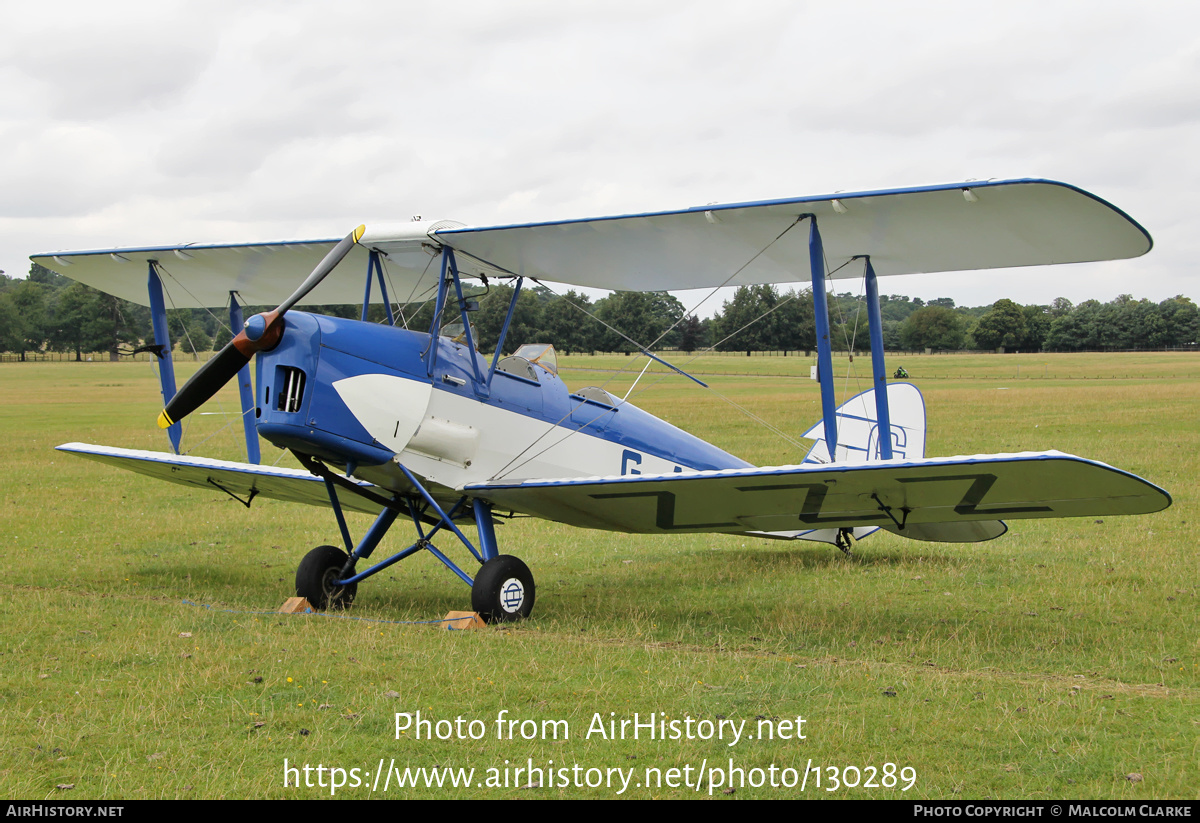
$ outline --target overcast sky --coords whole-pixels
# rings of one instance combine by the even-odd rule
[[[1157,301],[1179,293],[1200,299],[1193,272],[1200,245],[1200,5],[1193,2],[765,2],[379,2],[0,2],[0,270],[23,277],[33,252],[117,246],[340,236],[362,221],[449,218],[476,225],[647,211],[695,205],[991,178],[1040,177],[1073,183],[1121,207],[1151,232],[1156,248],[1133,261],[987,273],[913,276],[881,280],[881,291],[981,305],[1006,296],[1024,304],[1132,295]],[[837,291],[859,291],[854,281],[837,281]]]

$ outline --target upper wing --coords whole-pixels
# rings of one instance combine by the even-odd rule
[[[451,221],[369,226],[358,247],[300,303],[307,305],[358,303],[362,298],[368,250],[382,252],[392,300],[424,299],[437,282],[439,245],[456,249],[460,275],[514,274],[603,289],[654,291],[810,280],[808,231],[801,215],[816,214],[829,269],[835,278],[860,277],[861,266],[842,266],[856,256],[869,255],[878,275],[983,269],[1129,258],[1148,252],[1152,244],[1149,234],[1126,214],[1105,201],[1069,185],[1042,179],[966,183],[700,207],[663,212],[511,226],[465,227]],[[31,259],[64,275],[133,302],[147,304],[147,263],[156,260],[173,307],[224,306],[233,290],[244,305],[275,305],[338,241],[334,239],[243,244],[192,244],[36,254]]]
[[[148,305],[147,279],[149,262],[155,260],[172,308],[220,307],[226,305],[231,291],[237,292],[242,305],[278,305],[342,238],[329,239],[293,240],[241,244],[189,244],[41,253],[30,257],[39,264],[102,291],[142,305]],[[377,225],[371,226],[341,264],[297,305],[361,304],[370,251],[381,251],[390,300],[403,302],[426,299],[435,289],[440,271],[439,250],[431,237],[438,229],[463,225],[453,221]],[[471,262],[463,273],[472,275],[501,273],[493,267]],[[375,303],[383,300],[377,287],[371,294]]]
[[[311,505],[329,507],[330,503],[324,481],[306,471],[171,454],[68,442],[57,449],[163,480],[213,491],[220,491],[245,497],[252,495]],[[355,494],[343,494],[338,498],[342,508],[377,515],[380,507]],[[376,489],[370,484],[358,482],[364,489]]]
[[[471,484],[464,491],[501,507],[583,527],[638,533],[784,531],[807,528],[880,526],[904,535],[904,527],[1003,519],[1066,517],[1149,513],[1168,507],[1172,501],[1167,492],[1138,477],[1103,464],[1059,452],[1044,452],[865,463],[790,466],[665,475]],[[916,528],[917,539],[937,539],[938,529]]]
[[[1153,243],[1147,232],[1127,215],[1101,199],[1066,184],[1041,180],[1014,180],[830,195],[727,205],[713,205],[657,213],[524,225],[438,230],[438,241],[512,273],[582,286],[635,291],[670,290],[811,280],[807,226],[796,219],[807,213],[816,214],[829,270],[835,278],[861,277],[862,265],[839,268],[857,256],[869,255],[877,275],[970,270],[1130,258],[1146,253]],[[968,188],[974,203],[963,196]]]

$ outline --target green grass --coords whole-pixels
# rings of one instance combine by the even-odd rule
[[[146,364],[7,364],[0,368],[0,499],[7,577],[0,590],[0,793],[12,798],[323,797],[329,788],[283,788],[284,762],[349,768],[460,766],[478,771],[522,765],[665,770],[733,762],[739,768],[897,765],[917,772],[913,788],[815,789],[811,775],[803,796],[941,798],[1195,798],[1198,749],[1197,472],[1200,361],[1188,354],[908,357],[902,361],[926,396],[930,455],[1057,448],[1130,469],[1171,491],[1175,505],[1148,517],[1015,522],[1002,539],[975,547],[914,543],[880,533],[861,543],[851,560],[826,547],[717,536],[629,537],[519,519],[502,527],[502,548],[527,560],[539,583],[535,616],[524,624],[463,633],[398,622],[432,620],[469,604],[468,590],[427,555],[416,557],[363,584],[351,618],[272,614],[290,592],[296,564],[310,547],[337,539],[329,511],[258,500],[250,511],[222,496],[192,492],[54,452],[53,445],[74,440],[162,450],[156,377]],[[795,437],[820,416],[806,358],[713,357],[692,364],[723,395]],[[800,452],[686,379],[651,372],[637,385],[637,404],[756,463],[796,461]],[[720,720],[805,718],[805,740],[608,740],[584,736],[595,714]],[[186,439],[206,455],[239,459],[236,394],[229,390],[204,410],[232,413],[194,417]],[[489,733],[482,740],[396,740],[394,714],[420,710],[425,718],[483,720]],[[613,797],[611,788],[394,788],[389,797]],[[494,721],[503,709],[509,718],[568,721],[568,740],[496,740]],[[601,384],[634,358],[571,356],[560,360],[569,385]],[[839,378],[839,392],[866,389],[869,360],[855,358],[853,379]],[[733,798],[798,797],[799,789],[745,786]],[[693,789],[630,787],[624,797],[692,797]],[[607,388],[623,395],[637,371],[616,376]],[[351,531],[361,535],[369,518],[351,516]],[[338,796],[368,797],[369,789],[345,787]],[[266,461],[282,455],[264,443]]]

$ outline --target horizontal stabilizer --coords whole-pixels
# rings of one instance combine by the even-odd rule
[[[808,529],[776,532],[748,531],[743,534],[755,537],[780,540],[801,540],[825,543],[836,546],[844,539],[841,530],[836,528],[826,528],[824,529]],[[851,535],[856,542],[878,531],[878,527],[858,527],[851,530]]]
[[[134,450],[78,443],[58,445],[57,450],[73,453],[94,460],[162,480],[212,491],[222,491],[246,499],[253,493],[262,497],[329,508],[330,504],[324,481],[304,470],[282,468],[139,450]],[[376,515],[380,507],[354,494],[345,493],[338,498],[344,509]],[[375,489],[371,484],[358,482],[364,489]]]
[[[1007,526],[1002,520],[988,521],[966,521],[954,523],[907,524],[902,531],[892,524],[880,527],[858,527],[851,530],[853,539],[859,541],[876,532],[880,528],[906,538],[925,542],[964,543],[984,542],[1001,536],[1007,532]],[[784,532],[746,532],[752,536],[774,539],[804,540],[838,545],[841,532],[838,528]]]
[[[892,524],[882,527],[886,530],[909,539],[930,542],[957,543],[967,543],[982,542],[998,538],[1007,532],[1008,528],[1004,522],[997,520],[981,520],[950,523],[909,524],[902,530]]]
[[[794,531],[798,529],[872,526],[889,528],[902,536],[912,526],[918,539],[985,540],[999,519],[1049,518],[1154,513],[1171,505],[1167,492],[1140,478],[1102,463],[1054,451],[858,463],[811,464],[690,473],[476,484],[466,486],[467,493],[493,502],[498,507],[582,527],[637,533],[710,532],[730,533]],[[956,524],[954,529],[926,529],[927,524]],[[956,525],[981,521],[984,525],[973,530]]]

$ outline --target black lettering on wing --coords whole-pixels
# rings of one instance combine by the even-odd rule
[[[829,487],[826,483],[797,483],[747,487],[739,487],[738,491],[749,493],[784,490],[803,489],[807,490],[798,518],[802,522],[809,525],[824,524],[843,524],[873,522],[886,519],[886,515],[862,515],[858,516],[836,515],[822,516],[821,512]]]
[[[594,499],[637,498],[648,497],[657,498],[656,515],[656,528],[666,531],[689,529],[699,529],[737,527],[739,524],[735,522],[722,522],[679,524],[675,524],[675,494],[668,491],[652,491],[648,492],[635,492],[600,494],[589,495]]]
[[[973,481],[958,504],[954,508],[956,513],[963,516],[1012,514],[1034,512],[1048,512],[1054,510],[1049,506],[995,506],[980,508],[981,503],[998,478],[992,474],[964,474],[960,475],[944,475],[920,478],[896,478],[899,483],[916,483],[969,480]]]

